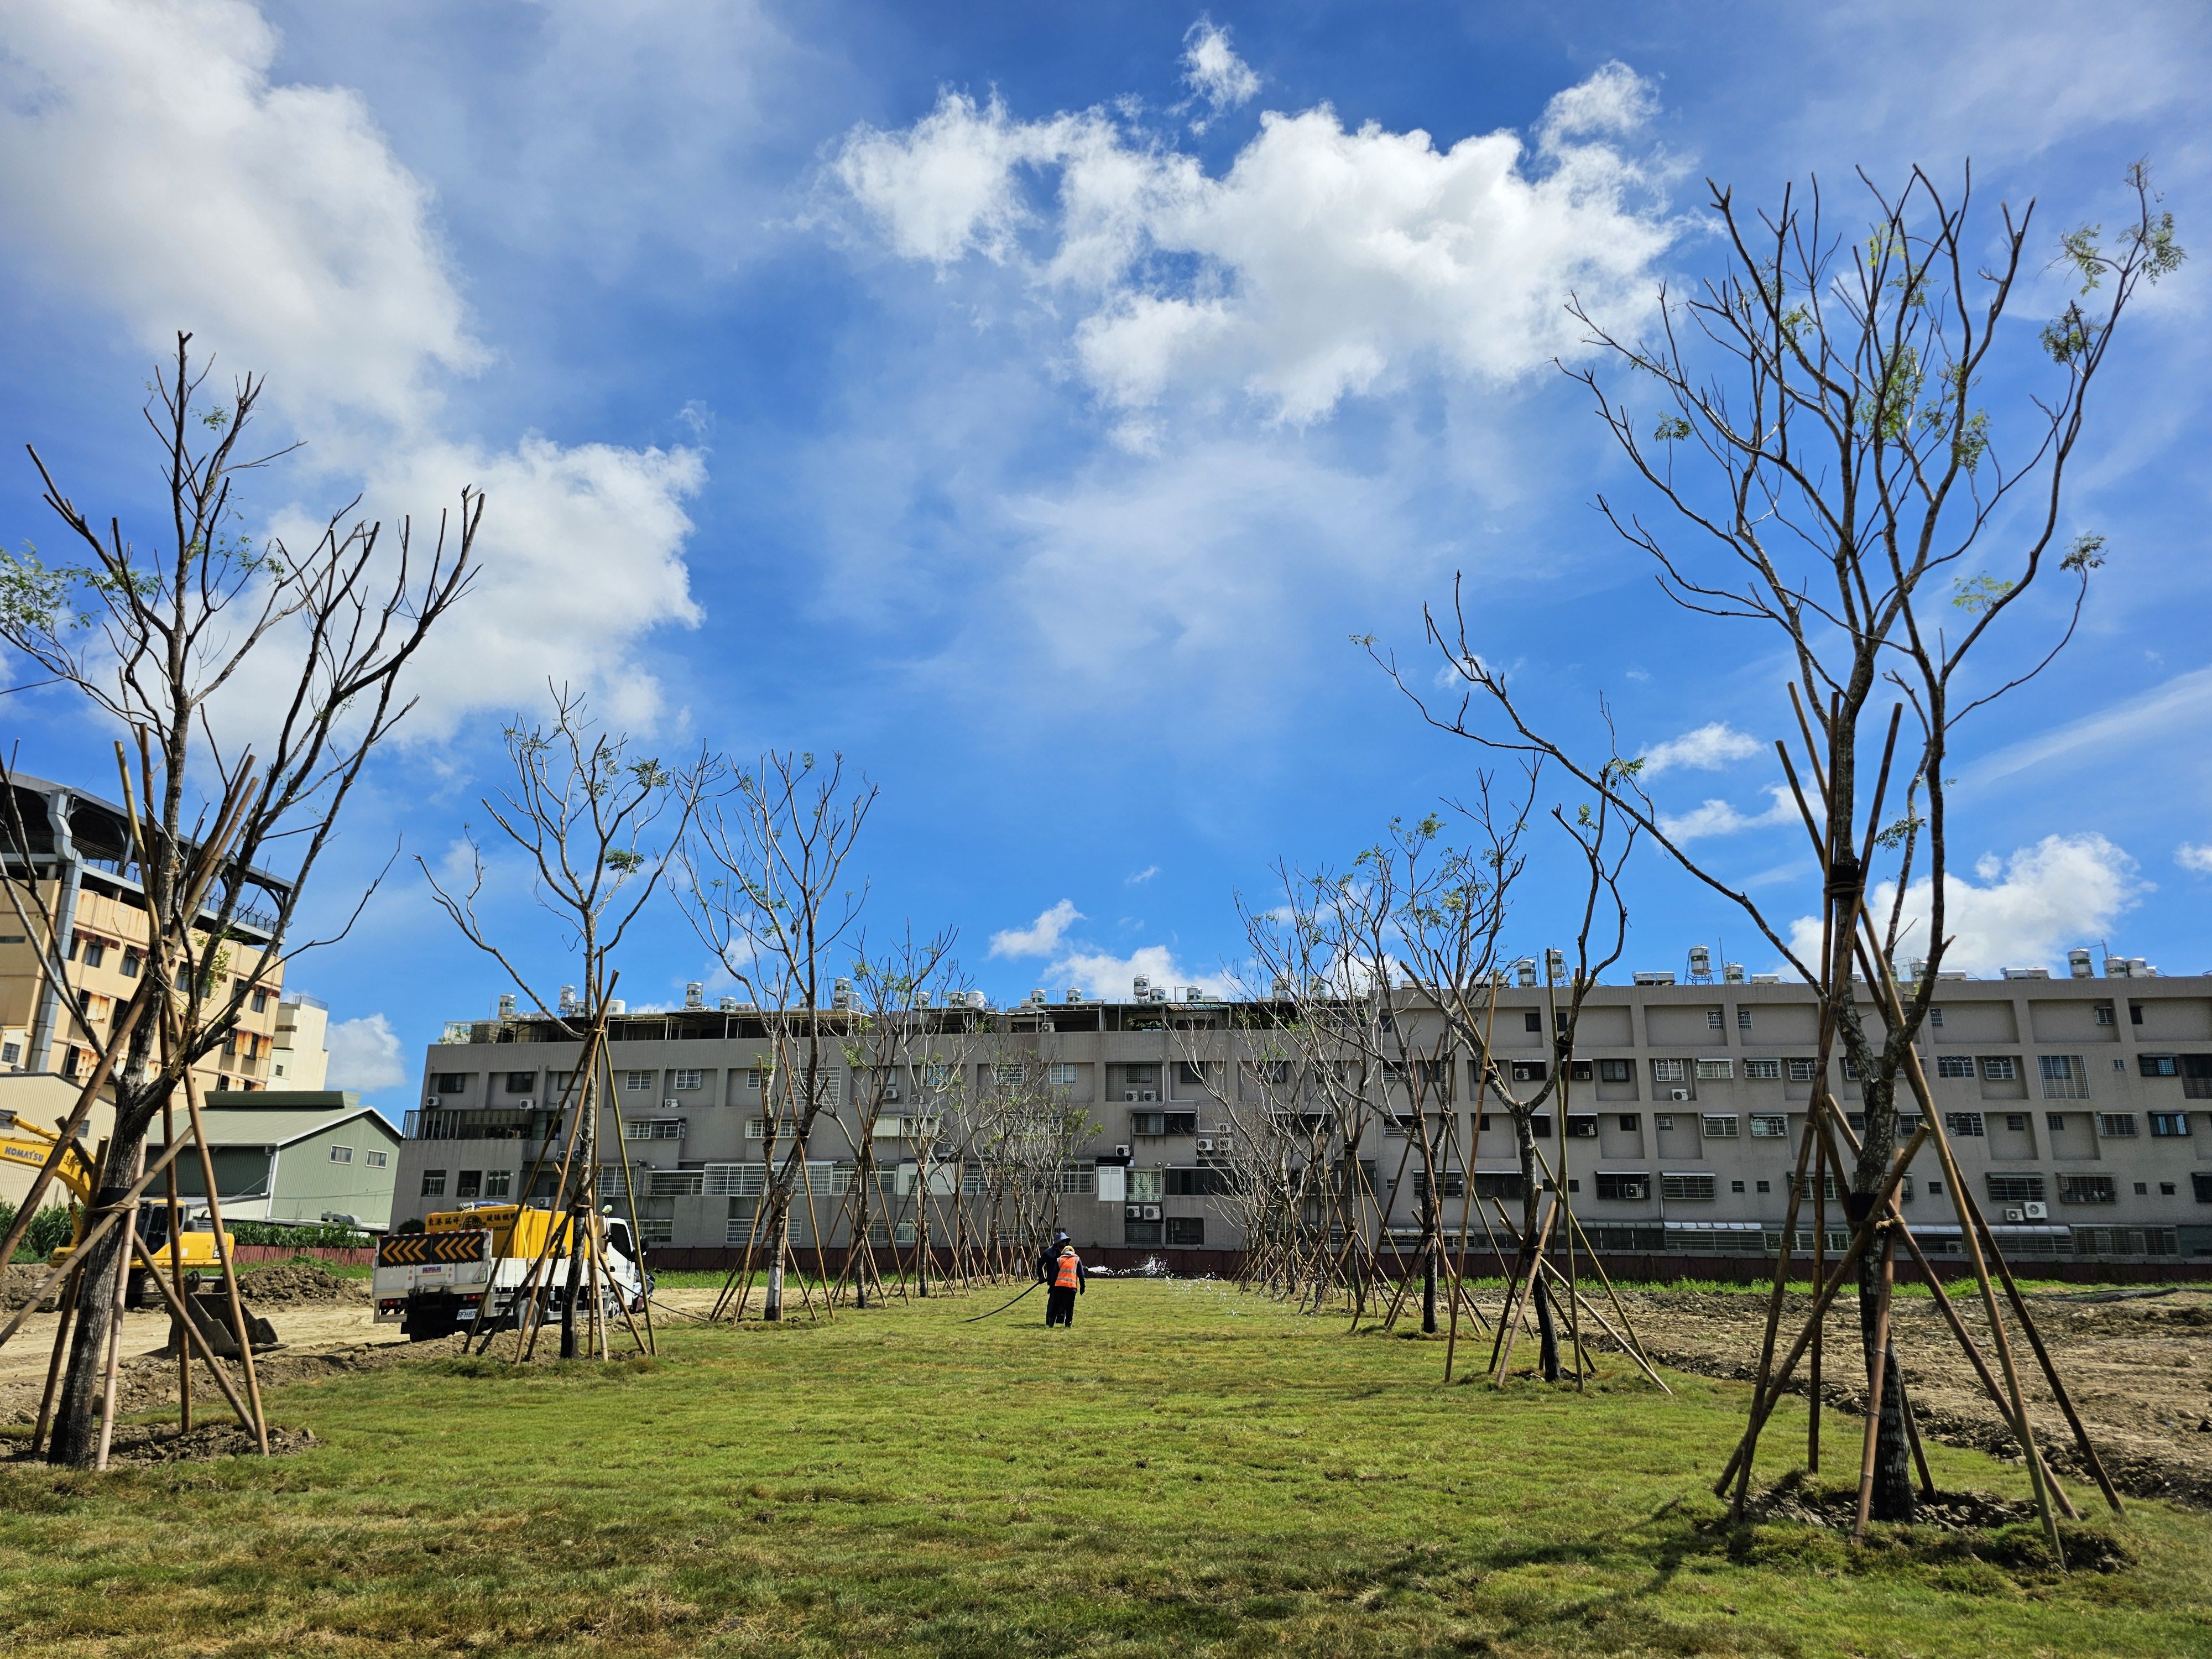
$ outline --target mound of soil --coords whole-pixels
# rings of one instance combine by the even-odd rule
[[[111,1445],[110,1465],[156,1465],[258,1455],[253,1437],[231,1418],[179,1433],[173,1425],[118,1425]],[[273,1425],[268,1430],[271,1455],[295,1455],[319,1443],[311,1430],[286,1428]],[[27,1462],[27,1440],[10,1440],[0,1453],[0,1461]]]
[[[318,1261],[295,1261],[253,1268],[240,1275],[240,1294],[249,1304],[273,1305],[331,1303],[366,1300],[369,1293],[364,1282],[339,1278]]]
[[[45,1264],[16,1263],[0,1270],[0,1310],[11,1313],[22,1307],[37,1285],[49,1270]],[[58,1279],[41,1304],[41,1310],[49,1310],[55,1307],[64,1280]]]

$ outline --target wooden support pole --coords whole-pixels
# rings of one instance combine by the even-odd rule
[[[200,1103],[198,1079],[187,1064],[183,1074],[193,1143],[198,1150],[218,1261],[239,1351],[258,1449],[262,1455],[269,1455],[266,1418],[260,1395],[252,1351],[252,1333],[244,1309],[231,1250],[222,1221],[217,1183],[206,1138]]]
[[[82,1279],[81,1268],[70,1273],[58,1306],[58,1323],[39,1413],[30,1445],[30,1455],[34,1457],[40,1453],[51,1420],[52,1409]],[[28,1305],[36,1306],[35,1296]]]

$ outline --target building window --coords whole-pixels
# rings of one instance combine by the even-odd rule
[[[2142,1005],[2131,1001],[2130,1006],[2130,1023],[2134,1025],[2140,1025],[2144,1022]]]
[[[1165,1171],[1167,1195],[1172,1197],[1210,1196],[1225,1193],[1229,1190],[1229,1170],[1212,1166],[1171,1168]]]
[[[1165,1112],[1155,1110],[1148,1111],[1140,1110],[1129,1113],[1130,1130],[1133,1138],[1164,1136],[1167,1132]],[[1396,1120],[1386,1120],[1386,1133],[1389,1126]]]
[[[1026,1066],[1019,1063],[995,1065],[993,1069],[994,1082],[1001,1087],[1017,1087],[1023,1082],[1026,1073]]]
[[[1733,1060],[1729,1058],[1701,1058],[1697,1062],[1697,1074],[1699,1079],[1731,1079],[1734,1073]]]
[[[1731,1184],[1731,1194],[1742,1194],[1746,1192],[1746,1182],[1741,1180],[1732,1180]]]
[[[2179,1056],[2142,1054],[2138,1056],[2139,1073],[2147,1078],[2174,1077],[2179,1074]]]
[[[1971,1079],[1975,1076],[1975,1063],[1972,1058],[1966,1056],[1943,1055],[1937,1057],[1936,1074],[1939,1079]]]
[[[1723,1030],[1723,1012],[1719,1009],[1711,1009],[1707,1011],[1708,1030]]]
[[[626,1092],[647,1092],[652,1089],[654,1074],[649,1071],[631,1070],[624,1073],[623,1088]]]
[[[451,1073],[437,1073],[433,1076],[433,1092],[441,1096],[465,1093],[469,1079],[468,1074]]]
[[[267,1005],[268,994],[265,988],[257,988],[252,994],[250,1000],[251,1011],[257,1013],[264,1012]]]
[[[532,1072],[508,1072],[504,1078],[504,1086],[507,1092],[518,1095],[530,1095],[533,1091],[538,1073]]]
[[[2133,1190],[2136,1195],[2148,1195],[2148,1184],[2143,1182],[2135,1182],[2133,1185]]]
[[[1168,1218],[1165,1223],[1166,1243],[1171,1246],[1201,1247],[1205,1242],[1205,1222],[1202,1217]]]
[[[512,1195],[514,1172],[510,1170],[494,1170],[484,1173],[483,1196],[487,1198],[506,1199]]]
[[[1569,1113],[1566,1119],[1566,1132],[1569,1138],[1595,1138],[1598,1133],[1598,1119],[1595,1114]]]
[[[696,1091],[702,1086],[703,1072],[695,1069],[680,1069],[671,1072],[669,1078],[669,1087],[672,1092]]]
[[[2117,1182],[2110,1175],[2061,1173],[2057,1178],[2057,1195],[2061,1204],[2112,1204],[2117,1201]]]
[[[127,978],[136,978],[143,968],[143,956],[137,947],[126,945],[123,951],[120,969],[122,975]]]
[[[1744,1065],[1744,1073],[1747,1079],[1759,1080],[1778,1080],[1782,1074],[1781,1060],[1772,1058],[1759,1059],[1746,1059]]]
[[[2094,1024],[2099,1026],[2112,1026],[2115,1023],[2114,1006],[2107,1001],[2094,1005]]]
[[[1598,1080],[1609,1083],[1629,1083],[1634,1080],[1633,1060],[1626,1059],[1600,1059],[1596,1063]]]
[[[2175,1183],[2171,1182],[2160,1182],[2160,1194],[2164,1196],[2174,1196],[2177,1189]]]
[[[1702,1115],[1702,1133],[1706,1139],[1734,1139],[1738,1137],[1738,1120],[1735,1115]]]
[[[371,1150],[365,1154],[364,1163],[367,1168],[383,1168],[388,1165],[388,1152],[380,1150]]]
[[[2088,1095],[2085,1068],[2080,1057],[2069,1055],[2045,1055],[2039,1058],[2043,1097],[2046,1098],[2071,1099],[2087,1098]]]
[[[106,942],[97,938],[87,938],[84,942],[83,962],[86,968],[99,968],[103,964],[106,950]]]
[[[455,1187],[456,1199],[477,1199],[481,1194],[483,1175],[481,1170],[465,1170],[458,1171]]]
[[[1547,1074],[1547,1064],[1543,1061],[1512,1061],[1510,1066],[1511,1080],[1517,1083],[1544,1081]]]
[[[1741,1006],[1736,1011],[1736,1022],[1738,1029],[1741,1030],[1751,1030],[1753,1024],[1753,1012],[1749,1007]]]
[[[1529,1119],[1529,1130],[1532,1139],[1543,1139],[1551,1138],[1553,1131],[1553,1117],[1547,1114],[1533,1114]]]
[[[1985,1137],[1985,1120],[1984,1113],[1974,1111],[1946,1112],[1944,1119],[1946,1131],[1949,1135],[1970,1138]]]
[[[2212,1172],[2191,1172],[2192,1188],[2195,1201],[2201,1204],[2212,1204]]]
[[[1640,1113],[1624,1113],[1618,1115],[1619,1126],[1624,1132],[1640,1133]]]
[[[1941,1028],[1944,1024],[1944,1009],[1939,1006],[1931,1006],[1928,1011],[1927,1023],[1933,1027]]]
[[[1863,1075],[1856,1060],[1846,1054],[1841,1060],[1842,1077],[1847,1081],[1863,1081]]]
[[[1808,1083],[1816,1080],[1820,1074],[1820,1065],[1816,1057],[1799,1057],[1787,1060],[1788,1079],[1792,1082]]]
[[[1177,1062],[1178,1080],[1182,1086],[1200,1088],[1206,1086],[1206,1078],[1203,1062],[1182,1060]]]
[[[1063,1062],[1049,1065],[1048,1075],[1050,1085],[1055,1088],[1073,1089],[1078,1081],[1077,1067],[1074,1064]]]
[[[1524,1032],[1540,1032],[1542,1029],[1541,1012],[1535,1010],[1524,1011]]]
[[[1756,1182],[1756,1190],[1761,1194],[1771,1193],[1771,1185],[1768,1181],[1762,1180]]]
[[[627,1140],[678,1140],[684,1138],[684,1120],[678,1118],[632,1119],[623,1124],[623,1139]]]
[[[1595,1195],[1598,1200],[1630,1201],[1648,1200],[1650,1196],[1650,1177],[1648,1173],[1610,1172],[1601,1171],[1595,1175]]]
[[[1984,1176],[1989,1198],[1993,1203],[2007,1205],[2044,1201],[2045,1195],[2045,1180],[2040,1174],[2002,1174],[1990,1172]]]
[[[442,1197],[446,1193],[447,1172],[442,1170],[426,1170],[422,1172],[421,1195],[427,1198]]]
[[[2067,1121],[2066,1114],[2059,1112],[2046,1112],[2046,1126],[2052,1133],[2060,1133],[2065,1131]]]
[[[2027,1133],[2029,1127],[2028,1115],[2025,1113],[2009,1113],[2005,1115],[2006,1127],[2008,1132],[2018,1133]]]
[[[1663,1200],[1690,1202],[1716,1200],[1718,1178],[1713,1174],[1702,1172],[1684,1173],[1662,1173],[1661,1176],[1661,1195]]]
[[[1685,1061],[1680,1059],[1654,1059],[1651,1063],[1653,1079],[1656,1083],[1674,1083],[1685,1080]]]
[[[1655,1115],[1655,1126],[1657,1130],[1663,1132],[1672,1131],[1674,1127],[1674,1118],[1672,1113],[1660,1113]]]
[[[1984,1081],[1996,1082],[2010,1082],[2017,1079],[2017,1069],[2015,1059],[2010,1056],[1984,1056],[1979,1060]]]
[[[2100,1136],[2119,1138],[2132,1138],[2138,1134],[2137,1119],[2133,1113],[2095,1113],[2098,1131]]]
[[[1788,1134],[1787,1117],[1781,1114],[1753,1114],[1750,1119],[1750,1133],[1752,1138],[1786,1139]]]
[[[2158,1113],[2149,1114],[2151,1131],[2153,1137],[2167,1138],[2185,1137],[2191,1134],[2188,1113]]]
[[[1128,1218],[1125,1222],[1124,1243],[1132,1246],[1158,1245],[1163,1243],[1163,1223],[1158,1220],[1146,1220]]]

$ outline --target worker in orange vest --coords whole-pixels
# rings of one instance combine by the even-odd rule
[[[1055,1324],[1072,1327],[1076,1297],[1087,1287],[1087,1273],[1072,1243],[1063,1243],[1054,1265],[1049,1289],[1046,1322],[1048,1328]]]

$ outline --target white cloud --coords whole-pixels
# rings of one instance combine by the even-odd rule
[[[381,1012],[331,1024],[327,1029],[326,1045],[329,1055],[327,1079],[330,1088],[369,1093],[398,1086],[407,1080],[409,1073],[403,1059],[400,1041]]]
[[[2212,874],[2212,843],[2184,843],[2177,847],[2174,856],[2176,863],[2184,868],[2196,873]]]
[[[1121,418],[1125,441],[1141,445],[1158,437],[1151,414],[1174,398],[1210,406],[1247,401],[1271,419],[1301,424],[1328,415],[1340,401],[1436,369],[1501,386],[1583,348],[1583,327],[1564,311],[1570,291],[1609,325],[1629,330],[1650,304],[1653,264],[1674,239],[1671,223],[1639,201],[1653,174],[1613,141],[1640,119],[1649,95],[1630,71],[1613,64],[1552,100],[1531,150],[1510,131],[1471,137],[1440,151],[1425,131],[1346,130],[1329,106],[1262,115],[1261,131],[1217,179],[1160,137],[1118,124],[1101,109],[1021,122],[995,99],[987,105],[947,92],[930,115],[899,132],[855,128],[836,156],[834,174],[896,252],[947,268],[972,252],[1018,267],[1054,311],[1074,317],[1071,344],[1085,381]],[[1056,177],[1049,204],[1032,203],[1029,175]]]
[[[2100,834],[2090,833],[2070,836],[2051,836],[2002,860],[1986,855],[1974,866],[1979,884],[1954,873],[1947,878],[1945,924],[1952,940],[1944,957],[1945,967],[1987,975],[2007,966],[2054,965],[2066,949],[2110,933],[2113,923],[2151,887],[2137,879],[2136,860]],[[1907,889],[1905,910],[1907,921],[1899,953],[1909,956],[1926,955],[1931,882],[1923,878]],[[1805,960],[1818,953],[1820,928],[1818,918],[1805,916],[1792,925],[1792,948]],[[1895,884],[1885,882],[1869,896],[1869,909],[1885,918],[1895,899]]]
[[[1712,771],[1759,754],[1763,746],[1758,740],[1720,721],[1712,722],[1655,745],[1644,751],[1643,777],[1649,780],[1678,766]]]
[[[550,677],[611,692],[617,708],[650,708],[658,699],[635,649],[650,627],[692,621],[681,552],[690,527],[678,505],[704,476],[698,456],[589,445],[567,449],[535,436],[507,451],[459,440],[443,431],[442,386],[491,359],[470,331],[456,275],[434,228],[431,191],[393,155],[365,101],[352,90],[273,82],[279,35],[246,0],[192,0],[162,7],[120,0],[20,0],[8,8],[8,51],[0,56],[0,233],[18,260],[52,287],[113,313],[139,347],[166,355],[179,328],[193,331],[195,353],[220,359],[215,386],[248,368],[269,376],[268,410],[313,442],[307,458],[317,500],[365,488],[368,512],[432,522],[468,483],[486,488],[484,567],[476,593],[409,685],[425,698],[433,736],[472,707],[508,707]],[[295,527],[306,508],[273,517]]]
[[[1794,802],[1783,787],[1770,786],[1771,805],[1765,811],[1753,815],[1745,815],[1724,799],[1708,799],[1693,811],[1678,815],[1661,814],[1658,820],[1661,830],[1677,844],[1784,823],[1797,815]]]
[[[1059,948],[1064,933],[1075,921],[1085,919],[1071,901],[1064,898],[1041,914],[1029,927],[1005,930],[993,934],[989,953],[994,957],[1044,956]]]
[[[1125,885],[1137,885],[1148,882],[1159,873],[1159,866],[1152,865],[1125,878]]]
[[[1146,974],[1155,987],[1168,987],[1171,996],[1179,997],[1187,987],[1197,986],[1209,997],[1227,997],[1230,983],[1222,975],[1192,970],[1178,964],[1170,947],[1149,945],[1123,957],[1107,952],[1072,950],[1054,962],[1048,972],[1053,980],[1079,986],[1097,997],[1127,998],[1136,975]]]
[[[1230,31],[1202,15],[1186,34],[1187,48],[1183,58],[1184,80],[1195,95],[1205,99],[1215,116],[1243,106],[1258,94],[1261,80],[1236,53],[1230,44]],[[1202,120],[1193,125],[1202,131],[1206,123]]]

